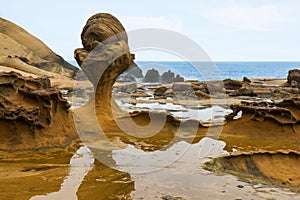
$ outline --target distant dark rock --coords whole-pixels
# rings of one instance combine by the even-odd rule
[[[254,94],[253,88],[246,86],[243,87],[239,89],[237,94],[239,95],[237,96],[253,96],[251,97],[256,96],[258,95],[255,93]]]
[[[126,73],[130,74],[137,78],[143,78],[143,74],[141,69],[140,69],[136,63],[133,63],[127,71]]]
[[[161,199],[164,200],[184,200],[184,198],[180,197],[176,197],[169,195],[164,195],[166,196],[162,196]]]
[[[195,94],[198,98],[205,99],[211,98],[212,97],[208,94],[200,90],[196,90],[198,91],[195,91]]]
[[[241,81],[229,79],[225,79],[223,82],[224,84],[224,88],[228,90],[237,90],[241,88],[242,88],[243,84],[243,82]]]
[[[149,70],[148,70],[144,78],[144,82],[159,82],[160,78],[159,72],[157,70],[153,69]]]
[[[246,83],[251,83],[251,80],[249,78],[245,77],[243,77],[243,82]]]
[[[135,82],[136,80],[136,79],[132,74],[126,73],[125,74],[121,74],[117,79],[116,81],[119,82]]]
[[[223,81],[209,81],[205,82],[205,84],[207,88],[207,90],[209,94],[222,93],[224,89],[224,85]]]
[[[169,69],[168,72],[164,72],[161,77],[161,81],[164,83],[170,83],[174,82],[175,76],[174,72],[171,72]]]
[[[195,91],[201,90],[203,92],[208,94],[209,92],[208,87],[207,89],[207,84],[205,82],[193,81],[188,81],[188,83],[190,83],[192,87]]]
[[[129,84],[125,84],[119,85],[115,87],[118,93],[119,92],[128,93],[132,93],[136,91],[137,89],[137,85],[136,83],[133,83]]]
[[[165,94],[167,90],[168,89],[164,86],[162,86],[160,87],[156,89],[155,88],[154,95],[157,96],[161,96],[165,95]]]
[[[136,91],[130,96],[135,98],[138,97],[151,97],[151,95],[146,93],[142,91]]]
[[[172,87],[172,90],[176,93],[192,93],[190,92],[194,91],[191,85],[192,84],[186,83],[174,83]]]
[[[288,84],[293,87],[297,87],[300,88],[300,70],[298,69],[292,69],[294,70],[290,70],[288,74],[287,81]]]
[[[184,78],[182,77],[181,77],[178,73],[174,79],[174,82],[184,82]]]

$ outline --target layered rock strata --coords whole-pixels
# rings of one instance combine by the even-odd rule
[[[0,75],[0,124],[1,128],[0,132],[1,140],[0,150],[12,151],[21,150],[31,150],[44,148],[65,147],[71,143],[73,139],[77,138],[77,134],[74,125],[72,115],[69,110],[70,106],[67,101],[63,99],[60,91],[51,87],[49,79],[45,78],[30,78],[24,77],[17,73],[13,72],[7,73],[3,71]]]

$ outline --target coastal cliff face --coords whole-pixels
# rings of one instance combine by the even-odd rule
[[[73,124],[72,114],[68,110],[70,106],[66,100],[62,98],[60,91],[51,87],[49,79],[43,78],[34,78],[36,79],[22,77],[20,74],[13,72],[8,73],[2,72],[0,75],[0,127],[1,125],[0,136],[2,141],[0,145],[0,150],[10,151],[23,150],[31,150],[44,148],[65,147],[71,143],[73,139],[77,138],[77,134]]]
[[[60,75],[66,77],[73,78],[78,70],[78,69],[67,62],[61,57],[55,53],[41,41],[17,25],[5,19],[0,18],[0,65],[22,70],[23,71],[35,74],[39,76],[43,75],[52,75],[46,72],[52,72]]]

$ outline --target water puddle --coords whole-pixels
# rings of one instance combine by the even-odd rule
[[[170,103],[163,104],[157,103],[137,103],[133,105],[129,103],[122,103],[121,101],[117,101],[117,102],[121,108],[127,111],[131,112],[136,111],[147,110],[159,112],[166,112],[170,114],[179,119],[185,120],[190,119],[195,119],[199,121],[208,123],[217,122],[222,122],[225,120],[224,116],[232,112],[232,110],[230,109],[226,109],[222,107],[218,106],[206,107],[200,107],[196,108],[195,106],[193,107],[186,106]]]
[[[59,191],[42,195],[32,197],[31,200],[54,199],[128,199],[204,199],[210,200],[219,199],[238,199],[249,200],[254,199],[271,200],[279,200],[300,199],[300,194],[283,187],[276,187],[261,181],[253,182],[233,173],[228,173],[229,170],[234,171],[247,169],[247,156],[232,158],[232,155],[224,150],[226,143],[222,141],[204,137],[199,142],[192,144],[182,140],[175,141],[167,148],[154,151],[144,151],[131,144],[125,144],[119,141],[123,146],[118,150],[107,149],[106,145],[95,139],[93,134],[86,134],[87,140],[94,141],[95,148],[99,148],[107,159],[110,160],[110,167],[98,162],[86,147],[82,147],[75,153],[70,162],[70,169],[68,174],[64,179]],[[135,105],[117,102],[122,108],[129,111],[138,110],[149,110],[161,112],[167,111],[173,115],[182,119],[195,119],[206,122],[222,121],[225,115],[232,111],[218,106],[195,109],[169,103],[165,104],[153,103],[138,103]],[[284,168],[283,166],[288,163],[287,157],[273,156],[268,160],[268,156],[263,155],[256,157],[251,157],[252,163],[256,163],[256,167],[267,172],[280,170],[284,173],[289,170],[294,170],[293,176],[288,179],[291,182],[300,180],[298,175],[299,163],[298,157],[290,156],[292,162]],[[228,171],[223,170],[206,170],[207,163],[219,161],[214,165],[224,169],[228,169]],[[280,160],[283,165],[277,166],[275,160]],[[262,167],[264,163],[274,168]],[[247,174],[251,174],[250,171],[248,169]],[[253,170],[254,176],[257,171]]]
[[[58,200],[67,199],[65,198],[72,200],[77,200],[77,196],[76,193],[81,184],[81,183],[84,178],[93,167],[94,159],[92,155],[88,149],[84,146],[79,148],[73,156],[70,161],[70,170],[68,175],[64,180],[59,191],[57,192],[50,193],[45,195],[41,195],[32,197],[31,200]]]

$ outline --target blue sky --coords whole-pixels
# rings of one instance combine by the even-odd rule
[[[160,0],[142,1],[132,0],[128,1],[102,0],[91,0],[87,1],[71,0],[56,1],[52,0],[28,0],[24,1],[10,0],[2,3],[0,9],[1,17],[11,20],[42,40],[54,51],[62,56],[67,60],[73,59],[73,49],[81,47],[80,34],[87,19],[92,15],[99,12],[108,12],[118,17],[128,31],[143,28],[164,28],[182,33],[199,44],[207,53],[213,61],[221,61],[248,60],[259,61],[281,60],[300,61],[300,0],[216,0],[164,1]],[[168,60],[173,59],[167,55],[156,53],[137,53],[137,60]]]

